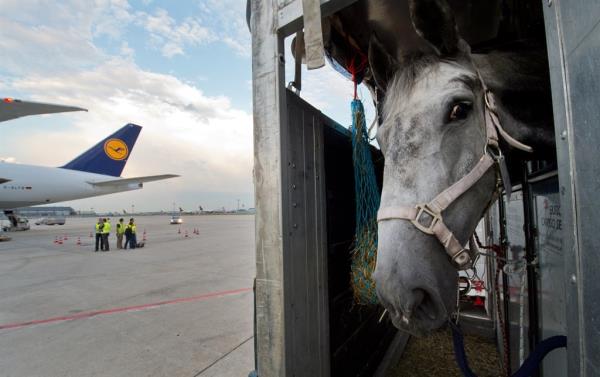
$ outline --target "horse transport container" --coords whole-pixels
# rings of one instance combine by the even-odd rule
[[[349,131],[328,118],[284,86],[284,38],[302,28],[302,1],[252,1],[251,6],[251,26],[253,46],[253,83],[256,214],[256,248],[257,272],[255,290],[256,322],[255,339],[256,367],[259,376],[369,376],[384,372],[395,351],[403,346],[406,336],[397,332],[387,318],[380,321],[383,309],[354,306],[350,282],[350,251],[354,236],[355,212],[351,138]],[[323,4],[323,14],[337,10],[349,2],[331,1]]]
[[[304,28],[308,59],[310,65],[309,44],[319,49],[319,26],[315,22],[352,4],[354,0],[250,0],[248,6],[253,49],[254,171],[256,211],[255,355],[257,376],[362,376],[382,374],[403,348],[407,336],[397,332],[387,320],[380,321],[381,310],[353,307],[349,284],[349,251],[354,233],[354,200],[350,137],[347,131],[285,87],[284,39]],[[522,179],[510,199],[504,197],[489,211],[487,241],[507,245],[507,259],[527,259],[527,264],[504,275],[500,298],[503,309],[494,315],[498,335],[508,338],[507,354],[513,371],[539,340],[558,334],[567,336],[568,349],[555,351],[543,361],[540,376],[600,376],[600,255],[599,215],[600,169],[598,147],[600,143],[600,4],[597,0],[534,0],[542,4],[551,81],[557,163],[531,162],[523,165]]]

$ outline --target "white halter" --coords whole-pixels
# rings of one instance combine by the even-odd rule
[[[470,172],[438,195],[428,203],[421,203],[411,207],[380,207],[377,217],[378,222],[397,219],[410,221],[415,227],[424,233],[431,235],[435,235],[444,247],[452,262],[460,271],[471,267],[477,255],[475,243],[471,242],[471,250],[464,248],[444,223],[442,212],[483,177],[483,176],[493,165],[499,174],[497,190],[502,183],[509,196],[511,187],[504,158],[499,148],[498,139],[498,134],[510,145],[518,149],[528,152],[533,152],[532,148],[519,142],[510,136],[501,126],[496,110],[496,105],[494,97],[485,84],[478,71],[479,79],[483,87],[485,103],[485,113],[486,143],[483,156]],[[431,218],[428,224],[423,222],[428,219],[421,219],[424,213]],[[493,197],[492,202],[497,198]]]

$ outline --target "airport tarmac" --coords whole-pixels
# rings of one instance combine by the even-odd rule
[[[169,225],[169,216],[137,216],[138,241],[142,240],[145,229],[147,239],[145,248],[133,250],[116,250],[116,238],[111,234],[111,250],[107,252],[93,252],[93,238],[89,237],[96,218],[68,218],[65,226],[32,226],[31,231],[10,233],[12,241],[0,243],[0,376],[79,376],[246,376],[254,367],[252,285],[255,274],[254,251],[254,215],[223,215],[219,216],[184,216],[184,225]],[[55,238],[67,235],[62,245],[54,243]]]

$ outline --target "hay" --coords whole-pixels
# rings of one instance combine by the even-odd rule
[[[357,237],[352,251],[351,282],[355,303],[362,305],[370,305],[378,303],[375,281],[371,278],[375,269],[377,252],[377,223],[373,219],[370,224],[361,231]]]
[[[439,377],[463,377],[455,361],[451,330],[446,328],[423,338],[411,337],[398,364],[388,373],[387,377]],[[465,349],[471,369],[478,377],[502,377],[502,372],[499,355],[495,344],[484,338],[473,335],[464,335]]]
[[[377,243],[377,223],[376,218],[380,200],[380,196],[371,153],[371,149],[364,114],[364,109],[360,100],[354,99],[351,105],[353,123],[352,128],[353,162],[355,186],[356,223],[355,240],[351,255],[352,262],[351,271],[351,283],[356,303],[366,305],[377,304],[378,300],[376,295],[375,284],[372,278],[376,263]]]

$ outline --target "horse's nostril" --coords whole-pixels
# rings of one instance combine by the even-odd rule
[[[413,293],[416,300],[412,302],[416,303],[413,307],[415,316],[424,319],[436,320],[438,317],[438,312],[436,304],[430,294],[427,293],[427,291],[420,289],[414,289]]]

